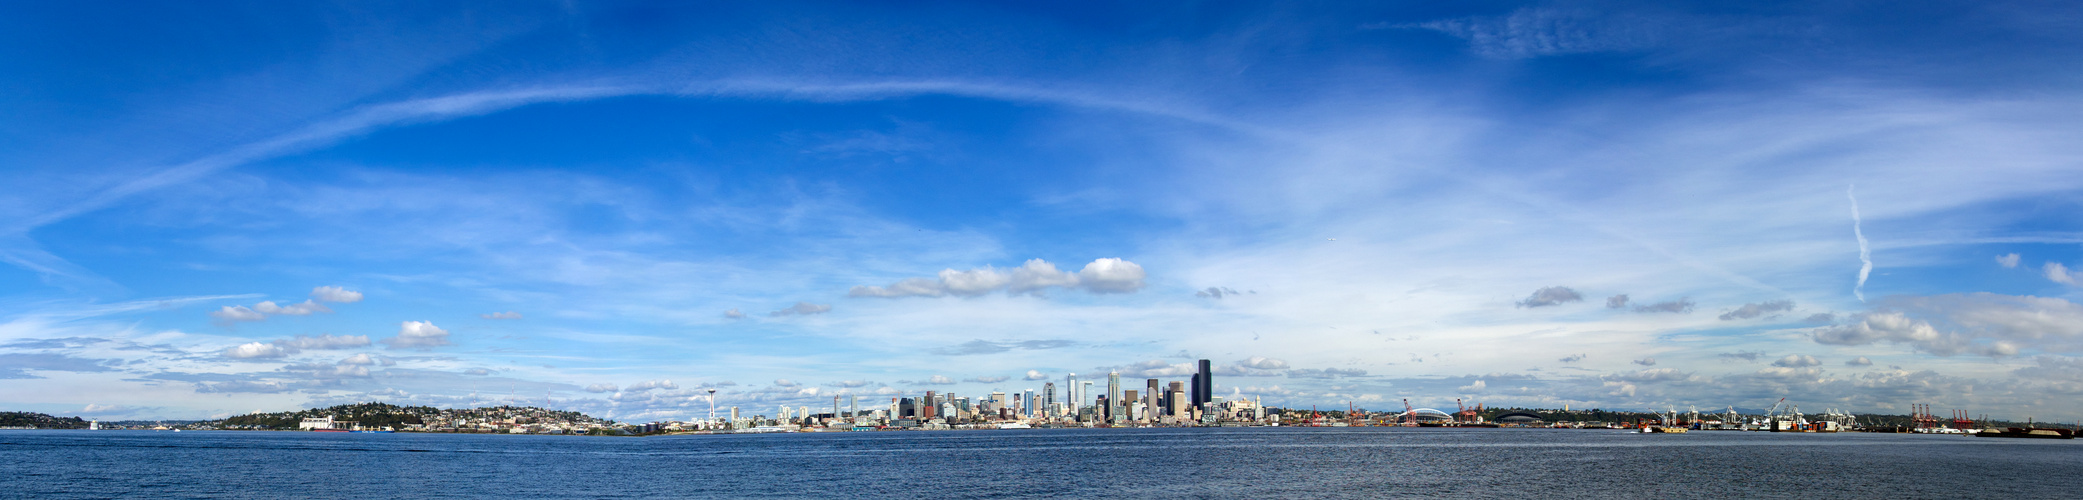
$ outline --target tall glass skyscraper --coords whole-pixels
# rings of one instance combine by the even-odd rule
[[[1196,406],[1210,402],[1213,395],[1212,382],[1211,364],[1210,360],[1204,359],[1198,360],[1198,371],[1196,379],[1197,385],[1195,389],[1195,400],[1194,402]]]
[[[1076,415],[1082,401],[1079,394],[1079,383],[1074,373],[1068,373],[1066,379],[1066,392],[1067,406],[1071,415]]]
[[[1117,370],[1116,372],[1110,372],[1108,377],[1107,390],[1108,411],[1107,415],[1110,419],[1119,414],[1123,405],[1121,398],[1120,375]]]

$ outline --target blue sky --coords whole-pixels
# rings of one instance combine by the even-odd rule
[[[342,4],[16,5],[0,21],[0,276],[0,402],[12,408],[107,418],[197,418],[367,400],[452,406],[523,401],[635,421],[706,415],[705,393],[761,413],[853,393],[871,401],[930,390],[968,394],[1036,388],[1070,373],[1181,380],[1195,358],[1216,361],[1218,391],[1287,405],[1450,406],[1457,397],[1499,406],[1764,408],[1783,396],[1807,409],[1905,413],[1910,402],[2011,417],[2074,418],[2083,389],[2083,160],[2077,7],[2055,2],[1791,3],[1507,2],[991,6],[937,3],[704,5],[359,2]]]

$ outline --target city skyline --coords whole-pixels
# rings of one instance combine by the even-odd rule
[[[866,6],[817,2],[718,7],[469,2],[403,5],[45,5],[4,16],[0,105],[0,395],[6,409],[106,419],[219,417],[366,401],[446,407],[510,400],[624,420],[697,419],[718,407],[818,409],[838,399],[1005,392],[1021,401],[1160,396],[1149,379],[1183,382],[1191,398],[1255,396],[1270,406],[1444,406],[1458,398],[1497,407],[1764,408],[1781,396],[1811,407],[1905,414],[1914,402],[2011,418],[2074,419],[2083,406],[2083,171],[2074,6],[2002,3],[1713,5],[1552,2],[1241,5]]]

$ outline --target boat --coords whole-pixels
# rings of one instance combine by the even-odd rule
[[[1667,426],[1647,426],[1642,428],[1641,433],[1685,433],[1689,430],[1683,427]]]
[[[2075,431],[2069,429],[2047,428],[2025,428],[2011,427],[2002,430],[1990,429],[1984,430],[1974,434],[1979,437],[2031,438],[2052,439],[2075,439]]]
[[[321,429],[312,429],[312,432],[321,432],[344,433],[348,433],[352,431],[345,429],[339,429],[323,428]]]
[[[1022,423],[1002,423],[997,425],[997,429],[1032,429],[1033,427],[1028,424]]]

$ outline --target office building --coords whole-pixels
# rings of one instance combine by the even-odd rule
[[[1212,401],[1213,389],[1211,367],[1211,361],[1206,359],[1202,359],[1198,361],[1198,370],[1195,380],[1198,385],[1195,390],[1195,406]]]
[[[1146,385],[1141,402],[1147,411],[1159,408],[1159,401],[1161,398],[1159,379],[1146,379]]]
[[[1071,414],[1076,414],[1082,403],[1078,390],[1079,384],[1074,372],[1066,375],[1065,399],[1066,407]]]
[[[1107,387],[1107,397],[1109,403],[1107,407],[1107,414],[1110,420],[1116,415],[1121,412],[1122,399],[1119,373],[1117,371],[1109,373]]]

